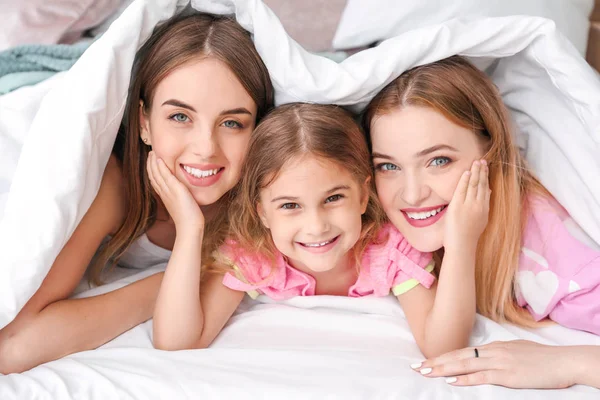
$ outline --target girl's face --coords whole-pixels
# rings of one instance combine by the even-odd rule
[[[162,158],[175,177],[187,187],[199,205],[209,205],[214,203],[233,187],[239,181],[242,164],[256,120],[257,106],[231,70],[221,61],[209,57],[191,61],[178,68],[169,74],[158,84],[154,94],[150,111],[147,115],[140,104],[141,137],[146,140],[146,144],[151,145],[158,158]]]
[[[368,199],[368,181],[360,183],[344,168],[333,162],[309,155],[288,161],[280,171],[275,180],[267,187],[261,190],[258,212],[265,227],[269,229],[276,248],[288,258],[288,262],[295,268],[308,273],[329,271],[346,262],[348,253],[360,238],[362,225],[361,216],[366,210]]]
[[[402,109],[375,117],[370,128],[373,151],[372,157],[375,168],[375,180],[379,199],[389,219],[406,238],[413,247],[423,252],[431,252],[439,250],[444,242],[445,211],[452,198],[460,177],[464,171],[468,171],[474,161],[483,157],[486,144],[472,131],[455,124],[433,109],[423,107],[409,106]]]

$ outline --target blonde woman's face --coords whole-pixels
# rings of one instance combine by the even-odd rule
[[[415,248],[424,252],[438,251],[442,246],[444,237],[445,211],[452,198],[462,172],[469,170],[474,160],[484,157],[484,145],[478,135],[470,130],[455,124],[433,109],[413,106],[408,107],[375,117],[370,127],[373,152],[372,156],[375,169],[375,180],[379,199],[389,219]]]
[[[348,258],[348,254],[360,237],[362,226],[361,216],[366,210],[368,199],[368,188],[367,183],[360,185],[348,170],[332,162],[309,156],[288,161],[271,184],[262,190],[257,208],[263,224],[269,230],[276,248],[287,257],[290,265],[306,273],[317,273],[330,271],[338,267],[343,268]]]
[[[214,203],[237,183],[240,178],[242,164],[255,123],[257,106],[232,71],[221,61],[209,57],[195,60],[181,66],[169,74],[157,85],[150,112],[145,114],[140,104],[141,137],[166,164],[176,178],[188,188],[199,205],[209,205]]]

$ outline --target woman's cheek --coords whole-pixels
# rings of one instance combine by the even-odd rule
[[[394,189],[392,185],[384,179],[376,179],[376,188],[378,197],[385,211],[387,211],[389,207],[392,202]]]

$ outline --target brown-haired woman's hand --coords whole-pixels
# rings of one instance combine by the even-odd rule
[[[600,361],[598,354],[600,346],[550,346],[523,340],[496,342],[480,346],[461,349],[443,355],[411,366],[416,371],[427,377],[446,377],[446,382],[454,386],[469,386],[487,384],[499,385],[512,388],[551,389],[565,388],[577,384],[598,385],[597,368]],[[477,349],[477,358],[474,350]]]
[[[147,165],[148,176],[152,186],[162,201],[175,224],[178,234],[183,232],[196,233],[203,233],[205,220],[202,211],[190,192],[171,172],[162,159],[158,159],[153,151],[149,153]]]
[[[488,220],[490,197],[491,191],[489,187],[488,176],[488,167],[485,160],[478,160],[473,163],[470,171],[465,171],[461,177],[448,207],[446,218],[444,237],[444,246],[446,250],[450,247],[454,249],[461,250],[465,247],[475,249],[480,236],[483,232],[487,224]]]

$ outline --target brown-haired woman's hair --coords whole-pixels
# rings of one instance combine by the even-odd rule
[[[138,52],[135,59],[123,123],[113,150],[122,163],[126,197],[126,215],[124,223],[111,239],[101,249],[92,268],[90,280],[95,283],[101,283],[100,275],[107,262],[116,263],[129,246],[156,221],[157,202],[148,178],[146,169],[147,157],[150,149],[141,141],[139,111],[141,100],[146,113],[150,111],[156,87],[170,72],[190,61],[203,57],[214,57],[228,66],[257,105],[257,124],[273,105],[273,90],[268,71],[257,52],[249,34],[232,17],[196,13],[173,17],[157,27]],[[214,219],[207,222],[205,238],[203,242],[203,264],[210,255],[223,239],[226,231],[226,212],[220,210]],[[217,204],[225,209],[230,197],[228,192]]]
[[[529,327],[536,325],[529,312],[516,304],[515,279],[519,261],[522,236],[528,213],[528,197],[532,194],[547,196],[548,192],[530,172],[524,159],[513,142],[508,113],[494,84],[486,75],[460,56],[454,56],[443,60],[409,70],[388,85],[370,102],[363,116],[363,123],[367,132],[376,121],[377,116],[410,106],[426,107],[435,110],[457,125],[472,130],[487,145],[488,151],[485,157],[489,165],[489,180],[491,191],[489,222],[478,243],[476,258],[476,290],[478,312],[494,321],[507,321]]]
[[[229,211],[230,234],[240,247],[273,259],[276,250],[269,232],[262,223],[257,210],[261,190],[267,187],[277,178],[278,174],[286,164],[300,160],[305,156],[311,156],[336,164],[349,171],[358,184],[362,186],[372,175],[370,156],[365,136],[358,124],[350,113],[338,106],[300,103],[293,103],[278,107],[266,116],[253,133],[238,190]],[[375,241],[385,215],[379,205],[371,179],[367,188],[369,195],[366,211],[362,216],[362,229],[360,237],[353,249],[353,254],[358,267],[362,253],[368,244]],[[217,265],[215,269],[228,268]]]

